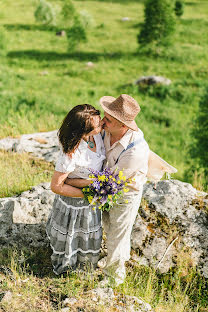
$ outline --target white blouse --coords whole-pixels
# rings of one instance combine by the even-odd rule
[[[88,144],[82,139],[78,147],[73,154],[71,158],[61,150],[58,159],[56,163],[55,170],[59,172],[69,173],[68,178],[82,178],[87,179],[91,173],[89,169],[100,170],[102,169],[103,162],[105,158],[105,149],[101,134],[93,135],[96,145],[96,152],[94,152],[88,148]]]

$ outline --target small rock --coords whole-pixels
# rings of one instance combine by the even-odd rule
[[[73,304],[77,303],[77,299],[75,298],[66,298],[62,303],[64,307],[68,305],[75,305]]]
[[[63,30],[56,32],[56,36],[65,36],[66,34],[67,33]]]
[[[94,65],[94,63],[92,62],[88,62],[85,64],[89,67],[93,67]]]
[[[40,72],[40,75],[45,76],[45,75],[49,75],[49,72],[47,71],[44,71]]]
[[[70,308],[69,307],[65,307],[61,309],[60,312],[70,312]]]
[[[124,22],[126,21],[130,21],[130,18],[128,17],[124,17],[120,20]]]
[[[171,80],[161,76],[156,76],[152,75],[154,76],[143,76],[137,80],[135,82],[136,85],[169,85],[171,84]]]
[[[2,302],[7,302],[11,301],[12,297],[12,292],[10,291],[6,291],[8,292],[5,292],[3,297],[1,301]]]

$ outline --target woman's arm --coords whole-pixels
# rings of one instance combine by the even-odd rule
[[[91,180],[84,179],[78,178],[68,178],[65,180],[65,184],[75,187],[80,188],[82,188],[89,185]]]
[[[51,185],[51,189],[54,193],[65,196],[70,197],[79,197],[84,198],[84,195],[82,191],[78,188],[74,187],[70,185],[65,184],[65,180],[67,179],[68,173],[64,173],[56,171],[55,171],[52,177]]]

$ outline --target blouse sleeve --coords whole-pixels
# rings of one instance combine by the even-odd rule
[[[75,162],[73,158],[71,158],[67,155],[61,151],[59,155],[58,159],[55,166],[55,171],[62,172],[62,173],[73,172],[75,168]]]

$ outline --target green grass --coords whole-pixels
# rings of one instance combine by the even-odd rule
[[[32,157],[25,153],[20,155],[16,153],[0,151],[0,164],[1,180],[1,184],[0,197],[7,197],[17,195],[31,187],[40,183],[50,181],[54,167],[52,164],[46,162],[36,158]]]
[[[32,311],[45,311],[50,312],[61,309],[61,302],[67,297],[75,297],[81,302],[86,299],[83,310],[87,312],[116,311],[95,303],[93,308],[92,301],[86,294],[87,291],[99,286],[99,282],[102,278],[102,272],[99,270],[94,271],[93,277],[90,273],[69,272],[64,276],[62,275],[58,277],[53,274],[50,262],[51,249],[26,250],[19,251],[6,248],[2,250],[0,257],[0,262],[3,267],[11,270],[7,270],[8,274],[1,270],[0,276],[1,284],[0,288],[1,292],[10,291],[12,295],[11,301],[2,303],[3,311],[8,312],[19,311],[23,312]],[[183,252],[176,259],[178,264],[177,268],[173,269],[168,274],[160,274],[153,269],[142,266],[140,266],[135,262],[127,264],[127,277],[125,283],[117,287],[110,285],[114,289],[115,293],[120,293],[124,295],[136,296],[142,299],[153,307],[156,312],[207,312],[208,297],[207,280],[200,275],[190,264],[188,254]]]
[[[84,9],[90,13],[95,21],[95,27],[88,31],[88,42],[79,46],[77,51],[70,53],[67,49],[67,42],[65,37],[58,37],[54,34],[63,27],[61,20],[57,20],[56,26],[47,27],[36,23],[33,16],[35,2],[19,0],[11,4],[8,0],[0,1],[0,24],[4,26],[7,40],[7,54],[1,57],[0,68],[0,137],[15,136],[25,133],[54,130],[58,128],[66,113],[74,106],[81,103],[89,103],[99,108],[99,98],[104,95],[111,95],[116,97],[122,93],[128,93],[137,99],[141,107],[141,112],[137,118],[138,125],[143,131],[151,149],[177,168],[179,172],[174,176],[181,180],[185,179],[184,173],[187,169],[188,147],[192,140],[190,134],[193,119],[197,113],[199,99],[206,84],[208,56],[206,52],[208,47],[208,37],[204,35],[208,32],[208,3],[204,1],[186,2],[184,15],[177,23],[173,47],[163,56],[156,58],[140,54],[136,38],[143,20],[143,1],[84,1]],[[130,84],[141,76],[153,74],[161,75],[171,79],[173,84],[165,91],[166,95],[150,90],[141,90]],[[78,11],[83,9],[83,1],[73,1]],[[50,2],[58,9],[61,2],[55,0]],[[121,21],[122,16],[128,16],[131,20],[127,22]],[[85,64],[91,60],[95,66],[89,67]]]

